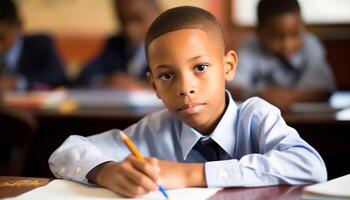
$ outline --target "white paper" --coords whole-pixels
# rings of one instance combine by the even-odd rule
[[[26,200],[30,199],[43,200],[92,200],[129,199],[131,198],[124,198],[109,190],[99,187],[89,186],[74,182],[65,180],[54,180],[47,185],[42,187],[37,188],[33,190],[16,197],[7,200]],[[169,199],[173,200],[180,199],[188,199],[195,200],[208,199],[221,189],[195,188],[185,188],[183,189],[167,190],[169,195]],[[142,197],[136,199],[164,200],[166,198],[159,192],[152,192]]]
[[[326,199],[330,199],[331,196],[335,199],[338,197],[349,199],[350,199],[350,174],[349,174],[326,182],[308,186],[307,185],[304,189],[303,199],[314,199],[318,195],[321,200],[323,195]]]

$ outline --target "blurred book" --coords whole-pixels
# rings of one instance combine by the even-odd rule
[[[135,91],[119,90],[61,90],[59,91],[40,91],[18,92],[6,92],[3,96],[3,101],[6,106],[18,108],[39,109],[54,109],[67,102],[74,102],[80,108],[133,108],[156,107],[163,107],[163,104],[161,100],[157,98],[156,94],[150,90]]]
[[[104,107],[102,108],[127,107],[135,108],[150,107],[163,107],[163,104],[161,100],[157,98],[156,94],[151,90],[131,90],[133,91],[125,90],[108,90],[68,90],[67,94],[67,98],[74,100],[78,103],[80,107],[97,108]]]
[[[66,92],[64,91],[38,91],[24,92],[20,92],[14,91],[16,92],[5,92],[3,95],[3,101],[4,105],[8,107],[19,108],[29,109],[48,108],[53,108],[55,107],[66,98]]]
[[[350,174],[334,179],[330,180],[326,182],[308,186],[304,187],[302,199],[306,199],[311,200],[317,199],[321,200],[325,199],[330,200],[334,199],[335,200],[350,199]]]
[[[350,91],[337,91],[339,92],[334,92],[331,96],[329,100],[329,102],[332,107],[337,109],[350,108]]]

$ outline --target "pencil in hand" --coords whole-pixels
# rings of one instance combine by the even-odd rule
[[[119,134],[121,138],[124,143],[136,158],[141,161],[145,161],[144,157],[141,154],[138,150],[135,145],[132,141],[124,132],[120,131],[119,130]],[[163,194],[166,199],[169,199],[169,197],[165,189],[162,185],[159,185],[159,191]]]

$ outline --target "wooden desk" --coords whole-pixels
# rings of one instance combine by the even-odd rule
[[[52,179],[44,178],[36,178],[20,177],[4,176],[0,176],[0,199],[2,198],[9,197],[13,197],[18,195],[29,191],[41,186],[47,185]]]
[[[228,199],[247,200],[251,199],[258,200],[274,199],[276,200],[280,199],[297,200],[301,199],[302,191],[302,186],[275,186],[271,187],[251,188],[239,188],[225,189],[219,192],[213,196],[208,199],[211,200],[219,200]],[[48,184],[52,179],[44,178],[36,178],[16,177],[12,177],[0,176],[0,198],[11,197],[19,195],[23,193],[44,185]]]

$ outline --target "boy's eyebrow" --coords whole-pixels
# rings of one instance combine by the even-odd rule
[[[156,65],[155,70],[159,70],[159,69],[171,67],[173,65],[167,64],[162,64],[157,66]]]
[[[188,62],[195,60],[199,58],[203,57],[203,55],[197,55],[199,56],[195,56],[189,59],[188,58]]]
[[[156,66],[155,69],[156,70],[164,68],[172,67],[172,65],[168,64],[163,64]],[[189,58],[187,62],[190,62],[199,58],[204,57],[206,56],[203,55],[197,55],[199,56],[195,56],[191,58]]]

